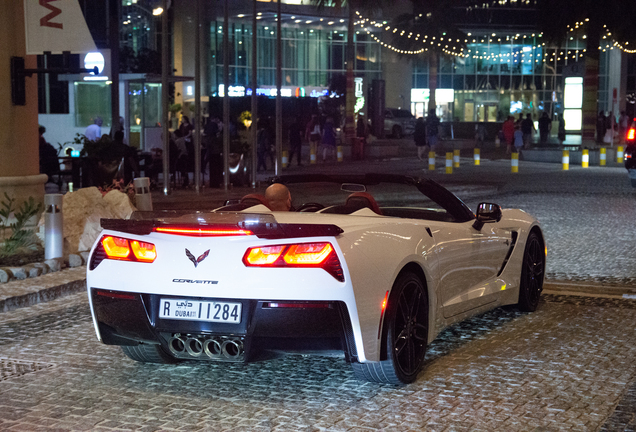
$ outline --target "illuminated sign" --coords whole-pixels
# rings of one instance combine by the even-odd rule
[[[303,97],[307,96],[316,98],[329,95],[328,89],[314,88],[308,95],[306,89],[301,87],[283,87],[281,90],[281,97]],[[229,90],[228,93],[229,97],[235,97],[252,96],[252,89],[241,86],[229,86]],[[259,96],[275,97],[277,94],[277,89],[274,87],[266,87],[262,88],[257,88],[256,93]],[[225,97],[225,87],[223,83],[218,86],[218,97]]]

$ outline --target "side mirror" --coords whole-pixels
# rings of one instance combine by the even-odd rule
[[[499,222],[502,217],[502,211],[500,206],[496,204],[492,203],[480,203],[478,207],[476,216],[476,220],[472,226],[477,230],[481,230],[481,229],[485,223],[490,223]]]

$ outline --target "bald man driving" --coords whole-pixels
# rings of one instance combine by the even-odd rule
[[[274,183],[267,188],[265,192],[265,196],[269,203],[271,211],[290,211],[292,203],[291,195],[288,189],[285,185],[278,183]]]

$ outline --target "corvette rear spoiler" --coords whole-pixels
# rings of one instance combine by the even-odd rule
[[[283,239],[287,238],[337,236],[345,231],[333,224],[285,224],[263,220],[256,221],[244,220],[239,220],[234,223],[223,222],[215,223],[185,223],[176,221],[107,219],[101,218],[100,223],[103,229],[138,235],[147,235],[155,231],[159,228],[176,228],[189,233],[176,235],[203,236],[216,236],[212,234],[206,234],[212,231],[220,232],[234,230],[242,230],[244,235],[248,233],[264,239]],[[216,234],[226,236],[229,234]]]

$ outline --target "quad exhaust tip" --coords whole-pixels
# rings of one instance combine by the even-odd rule
[[[238,337],[199,335],[184,335],[177,333],[172,335],[168,342],[168,347],[170,351],[175,357],[182,358],[189,358],[236,361],[241,359],[244,354],[244,347],[242,339]]]

